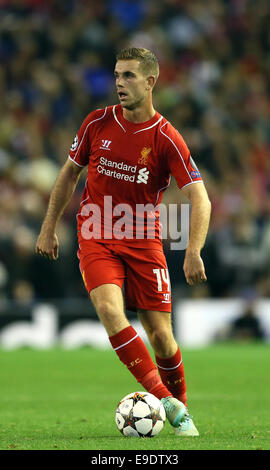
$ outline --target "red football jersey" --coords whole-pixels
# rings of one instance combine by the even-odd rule
[[[163,193],[169,185],[171,176],[174,176],[180,189],[186,186],[202,180],[199,172],[191,157],[190,152],[184,140],[177,130],[162,116],[157,111],[150,121],[142,123],[132,123],[124,118],[122,108],[120,104],[92,111],[84,120],[75,138],[70,150],[69,157],[74,163],[82,167],[88,165],[88,173],[80,209],[77,215],[79,235],[85,239],[95,238],[101,240],[112,240],[116,242],[126,240],[144,240],[150,238],[160,242],[160,227],[158,206],[162,200]]]

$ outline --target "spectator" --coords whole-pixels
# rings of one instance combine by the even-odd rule
[[[256,315],[254,311],[253,305],[247,304],[242,314],[232,322],[229,334],[229,338],[236,340],[245,341],[260,340],[264,340],[264,333],[260,321]]]
[[[195,292],[195,296],[237,296],[245,285],[254,283],[262,293],[269,293],[269,274],[270,126],[269,52],[270,48],[269,22],[270,5],[268,0],[249,1],[211,0],[206,5],[200,0],[165,0],[155,1],[111,0],[98,2],[81,0],[68,2],[32,0],[21,2],[0,0],[0,110],[3,117],[0,123],[0,260],[3,272],[7,272],[7,296],[49,297],[49,287],[38,279],[40,266],[30,253],[29,245],[19,266],[20,276],[16,278],[13,269],[23,254],[15,234],[21,226],[33,239],[38,232],[57,169],[63,162],[79,125],[90,110],[117,101],[111,71],[116,51],[128,45],[151,47],[159,58],[161,73],[156,89],[156,103],[159,110],[167,116],[183,135],[205,180],[212,201],[212,219],[204,256],[208,277],[208,290]],[[82,295],[77,259],[71,257],[71,247],[75,245],[75,224],[72,207],[80,201],[81,182],[63,221],[61,232],[64,242],[62,269],[56,264],[47,269],[48,280],[56,279],[50,295]],[[167,250],[169,267],[175,289],[187,296],[193,295],[186,287],[181,270],[182,252],[176,257]],[[180,203],[173,182],[165,194],[165,202]],[[64,280],[66,269],[73,273],[64,287],[60,277]]]

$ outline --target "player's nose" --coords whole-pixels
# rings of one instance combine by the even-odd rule
[[[119,87],[123,87],[123,79],[120,75],[116,77],[116,84],[117,88]]]

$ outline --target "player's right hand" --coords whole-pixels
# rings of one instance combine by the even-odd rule
[[[36,253],[51,260],[55,260],[58,259],[59,249],[59,245],[57,235],[54,233],[50,233],[41,231],[36,244]]]

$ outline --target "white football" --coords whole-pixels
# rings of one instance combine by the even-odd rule
[[[163,428],[166,419],[166,415],[164,407],[160,400],[150,393],[143,391],[130,393],[120,400],[115,413],[115,421],[118,429],[125,437],[153,437],[158,435]]]

